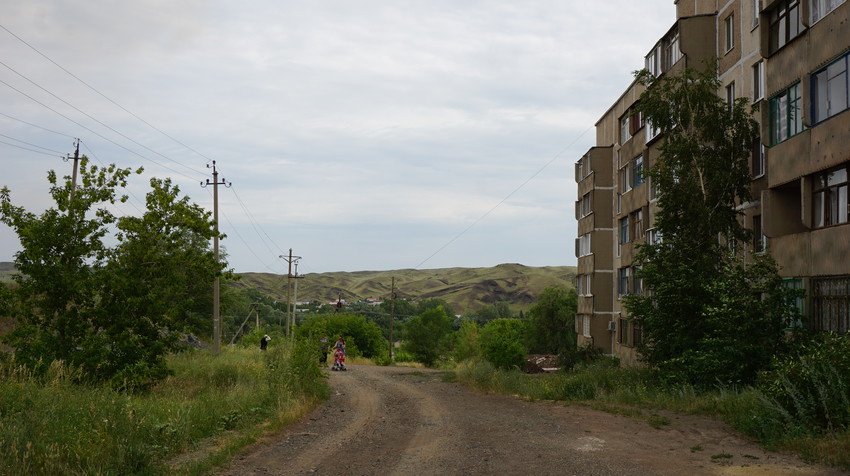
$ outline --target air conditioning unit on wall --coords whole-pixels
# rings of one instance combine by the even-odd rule
[[[609,321],[608,324],[608,330],[611,331],[616,331],[616,325],[617,325],[616,321]]]

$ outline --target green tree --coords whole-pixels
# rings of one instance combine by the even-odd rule
[[[16,254],[16,264],[21,275],[14,277],[18,284],[14,291],[15,317],[20,325],[6,340],[14,347],[17,360],[40,371],[56,359],[82,369],[86,379],[111,382],[117,388],[144,389],[169,373],[163,358],[171,350],[178,332],[195,325],[207,306],[211,278],[221,272],[225,264],[216,263],[209,248],[209,240],[214,233],[209,214],[179,195],[179,190],[168,181],[152,180],[143,217],[115,217],[106,206],[127,199],[116,192],[125,185],[131,171],[110,166],[105,168],[90,167],[85,156],[80,163],[80,186],[74,188],[68,176],[61,185],[54,172],[48,174],[55,206],[37,216],[11,204],[9,189],[0,190],[0,219],[18,233],[23,250]],[[105,246],[105,237],[115,229],[116,246]]]
[[[751,201],[748,161],[752,145],[758,136],[757,123],[752,119],[745,98],[729,105],[716,95],[720,87],[715,63],[700,71],[689,69],[680,74],[654,78],[646,71],[638,73],[638,80],[647,86],[637,105],[647,121],[661,130],[663,142],[659,147],[661,154],[647,174],[659,192],[655,227],[662,239],[659,243],[639,245],[635,258],[647,295],[628,295],[624,301],[630,317],[641,322],[643,337],[639,350],[642,360],[670,376],[706,386],[722,382],[752,382],[756,372],[780,348],[782,322],[789,310],[770,257],[751,256],[746,264],[735,250],[735,243],[747,243],[752,233],[741,225],[738,204]],[[771,306],[764,306],[756,296],[768,294]]]
[[[496,367],[508,369],[523,366],[527,355],[526,342],[528,338],[529,322],[516,319],[508,319],[500,318],[489,322],[481,331],[479,337],[480,347],[484,358]]]
[[[515,317],[515,315],[507,302],[502,301],[498,301],[485,306],[468,316],[466,318],[474,320],[482,327],[491,321],[498,319],[511,319]]]
[[[89,167],[86,157],[80,161],[80,185],[74,188],[70,176],[61,181],[53,171],[48,172],[49,190],[56,205],[37,215],[11,203],[11,191],[6,186],[0,191],[0,221],[14,229],[23,249],[14,255],[18,273],[13,278],[17,285],[13,290],[13,316],[20,326],[5,339],[14,348],[18,361],[34,369],[43,370],[55,360],[64,361],[73,366],[81,366],[90,360],[88,342],[98,330],[95,326],[101,275],[108,253],[103,240],[116,218],[107,206],[127,198],[116,193],[116,188],[125,186],[131,169]]]
[[[555,354],[563,354],[576,352],[577,338],[574,327],[575,314],[577,309],[577,295],[574,289],[568,290],[559,286],[552,286],[544,289],[526,315],[530,323],[529,334],[529,350],[534,353]]]
[[[427,366],[433,366],[442,353],[446,351],[449,343],[447,338],[451,332],[452,321],[441,306],[426,311],[407,322],[404,329],[404,349],[412,354],[420,361]]]
[[[340,335],[346,339],[346,348],[348,355],[361,356],[382,360],[388,356],[388,343],[385,339],[381,330],[375,322],[369,322],[364,315],[349,313],[338,313],[334,314],[318,314],[310,318],[303,324],[296,328],[296,335],[317,341],[322,337],[327,337],[332,345]]]

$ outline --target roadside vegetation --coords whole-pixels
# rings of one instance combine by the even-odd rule
[[[224,461],[266,432],[278,429],[302,416],[329,395],[326,380],[319,369],[314,348],[303,343],[274,338],[265,353],[254,347],[226,347],[216,359],[207,351],[189,351],[169,356],[166,360],[173,373],[142,394],[113,389],[109,384],[80,384],[80,371],[56,361],[43,373],[39,374],[13,360],[0,363],[0,475],[38,474],[100,475],[149,474],[199,474]]]
[[[761,372],[753,385],[698,387],[686,381],[673,382],[651,368],[620,367],[618,360],[607,357],[577,365],[571,370],[544,374],[528,375],[516,368],[508,369],[499,368],[482,358],[472,358],[461,363],[454,369],[459,382],[481,391],[512,395],[531,400],[553,400],[585,405],[595,409],[626,416],[646,419],[649,424],[656,427],[670,423],[656,412],[668,411],[717,417],[744,434],[755,437],[765,448],[797,454],[805,460],[850,470],[850,344],[844,336],[826,335],[812,338],[784,356],[775,360],[771,369]]]

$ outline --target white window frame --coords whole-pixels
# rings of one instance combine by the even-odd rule
[[[734,13],[730,13],[724,20],[725,34],[725,47],[724,51],[727,53],[731,51],[734,47],[734,35],[735,31],[734,24]]]
[[[850,91],[848,87],[848,76],[850,76],[850,51],[812,74],[811,79],[812,89],[811,93],[814,112],[813,122],[816,124],[824,121],[850,108]]]
[[[755,102],[764,98],[765,85],[764,80],[764,63],[762,59],[753,65],[752,69],[753,91],[753,101]]]
[[[754,28],[759,25],[759,18],[761,7],[761,0],[752,0],[752,12],[753,16],[752,27]]]
[[[811,24],[814,24],[834,10],[847,0],[811,0],[810,5],[810,10]]]

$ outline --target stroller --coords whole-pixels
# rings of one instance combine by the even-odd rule
[[[344,349],[340,348],[336,348],[334,351],[334,362],[331,368],[332,371],[347,371],[346,367],[344,363],[345,359],[345,353]]]

